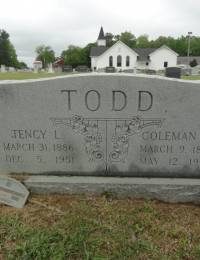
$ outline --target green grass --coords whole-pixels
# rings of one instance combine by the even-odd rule
[[[31,79],[48,78],[52,77],[68,75],[73,74],[71,73],[53,73],[41,72],[37,73],[31,72],[8,72],[4,73],[0,73],[0,80],[16,80]],[[200,76],[183,76],[182,79],[189,80],[200,80]]]
[[[102,260],[131,260],[156,259],[160,260],[193,259],[200,259],[200,209],[198,206],[186,205],[174,205],[166,204],[154,201],[132,200],[128,199],[120,200],[105,196],[97,198],[78,196],[52,196],[38,196],[31,199],[24,209],[19,210],[0,205],[0,259],[20,259],[63,260],[67,259]],[[40,205],[33,203],[33,199],[39,201]],[[55,208],[59,209],[61,213],[53,209]]]
[[[7,72],[5,73],[0,73],[0,80],[16,80],[31,79],[46,78],[60,76],[68,75],[71,73],[53,73],[41,72],[37,73],[31,72]]]
[[[182,79],[189,80],[200,80],[200,76],[182,76]]]

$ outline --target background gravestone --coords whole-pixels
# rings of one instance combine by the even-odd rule
[[[47,68],[48,73],[54,73],[53,68],[53,66],[51,62],[49,65],[48,63],[48,70]]]
[[[65,65],[62,67],[62,71],[65,72],[73,72],[73,67],[70,65]]]
[[[87,72],[91,70],[87,67],[89,66],[84,65],[80,65],[76,67],[76,71],[79,72]]]
[[[115,67],[106,67],[105,70],[106,73],[112,73],[116,72]]]
[[[6,66],[5,65],[1,65],[0,72],[4,73],[5,71],[6,73]]]
[[[181,68],[175,67],[168,67],[167,69],[166,67],[165,75],[166,77],[175,78],[181,78]]]

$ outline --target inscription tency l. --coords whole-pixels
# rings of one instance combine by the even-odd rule
[[[156,126],[161,127],[163,123],[164,119],[159,118],[153,119],[144,119],[138,116],[134,116],[131,118],[85,118],[81,116],[76,115],[70,118],[50,118],[50,119],[55,127],[59,126],[63,126],[70,127],[74,132],[83,136],[84,137],[85,149],[89,161],[95,161],[104,160],[108,165],[108,161],[113,162],[125,162],[128,155],[130,143],[130,137],[139,134],[143,128],[150,126]],[[112,151],[108,152],[109,141],[108,138],[108,128],[110,123],[113,126],[111,142]],[[102,146],[103,142],[103,138],[105,138],[105,150]],[[100,124],[103,125],[104,131],[100,131]]]

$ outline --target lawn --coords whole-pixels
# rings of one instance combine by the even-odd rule
[[[182,79],[189,80],[200,80],[200,76],[182,76]]]
[[[0,73],[0,80],[16,80],[31,79],[46,78],[60,76],[69,75],[73,73],[53,73],[41,72],[37,73],[31,72],[7,72],[5,73]],[[183,76],[182,79],[189,80],[200,80],[200,76]]]
[[[32,196],[26,206],[22,210],[0,205],[0,259],[42,259],[63,260],[67,259],[86,260],[124,260],[128,259],[132,260],[155,259],[161,260],[176,259],[200,259],[200,207],[195,205],[175,204],[168,204],[155,201],[150,201],[126,199],[117,199],[108,194],[105,194],[98,198],[82,196],[57,195],[45,196]]]
[[[60,76],[68,75],[71,73],[52,73],[42,72],[38,73],[30,72],[7,72],[5,73],[0,73],[0,80],[16,80],[31,79],[46,78]]]

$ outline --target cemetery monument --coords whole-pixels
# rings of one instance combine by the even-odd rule
[[[200,101],[200,88],[198,80],[194,82],[151,76],[145,76],[102,73],[93,74],[73,75],[50,79],[31,80],[0,82],[0,112],[2,124],[0,130],[0,166],[1,174],[9,176],[22,174],[29,177],[24,184],[32,191],[41,192],[45,191],[79,193],[83,192],[100,193],[107,190],[128,196],[157,198],[168,201],[199,201],[200,169],[200,126],[199,119]]]

